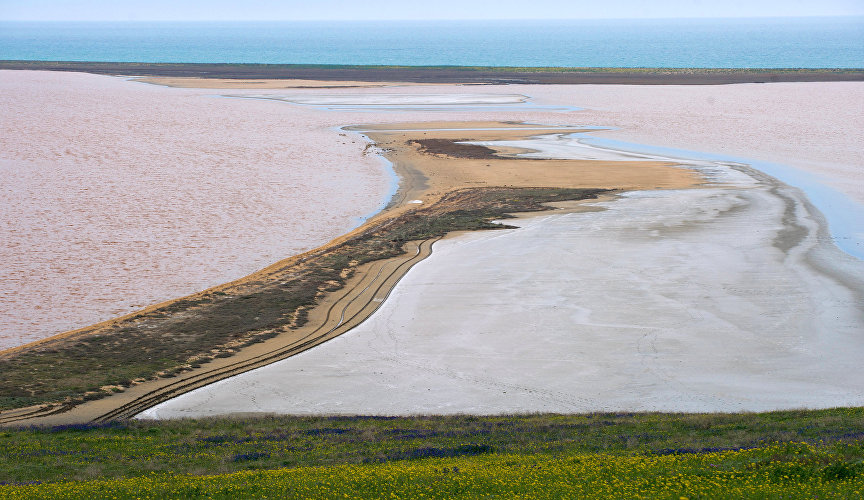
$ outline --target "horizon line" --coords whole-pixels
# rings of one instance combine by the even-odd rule
[[[120,19],[4,19],[0,18],[0,22],[111,22],[126,23],[149,22],[224,22],[228,23],[253,22],[388,22],[418,21],[422,22],[445,21],[600,21],[623,20],[631,21],[640,20],[650,21],[665,20],[694,20],[717,19],[777,19],[860,18],[864,19],[864,14],[826,14],[824,15],[759,15],[737,16],[696,16],[662,17],[566,17],[548,18],[544,17],[530,18],[505,17],[491,18],[472,17],[468,18],[369,18],[352,19],[344,18],[337,19],[315,18],[292,19],[288,18],[282,19]]]

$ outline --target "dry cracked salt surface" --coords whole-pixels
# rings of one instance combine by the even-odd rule
[[[596,203],[603,211],[547,215],[517,221],[518,230],[473,233],[437,242],[432,256],[412,269],[375,314],[351,332],[293,358],[193,391],[144,412],[140,418],[174,418],[250,412],[301,414],[406,414],[616,411],[746,411],[864,404],[864,378],[859,375],[864,347],[864,262],[836,248],[823,216],[801,191],[747,166],[735,163],[693,161],[713,182],[714,188],[628,193],[615,200]],[[773,118],[755,117],[753,130],[743,122],[711,128],[709,117],[684,106],[685,117],[669,113],[686,138],[669,146],[693,148],[698,143],[724,142],[737,155],[756,136],[763,141],[750,157],[778,161],[764,153],[773,143],[789,149],[783,126],[769,126]],[[833,181],[853,183],[847,193],[854,196],[862,180],[859,169],[826,169],[811,165],[809,170]],[[844,144],[860,131],[846,132],[838,121],[824,148],[840,142],[842,160],[853,166],[860,153]],[[552,135],[534,140],[534,154],[567,155],[567,145]],[[571,145],[573,157],[599,153],[608,160],[629,158],[626,154]],[[801,169],[814,154],[809,143],[799,143],[794,159]],[[804,93],[790,87],[799,100],[820,87],[811,84]],[[849,117],[830,108],[820,111],[841,121]],[[833,107],[853,106],[841,92]],[[746,115],[750,103],[743,99],[737,112]],[[750,99],[762,101],[761,88]],[[747,96],[748,86],[734,91]]]

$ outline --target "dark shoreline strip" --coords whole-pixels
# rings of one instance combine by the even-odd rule
[[[864,81],[864,69],[771,69],[751,68],[729,69],[695,68],[555,68],[435,66],[357,66],[347,65],[164,63],[56,61],[28,61],[6,60],[0,62],[0,70],[40,70],[82,72],[99,74],[159,77],[184,77],[242,79],[293,79],[337,81],[439,83],[488,84],[627,84],[650,85],[709,85],[743,83],[790,82]]]

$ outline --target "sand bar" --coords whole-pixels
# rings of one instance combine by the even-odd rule
[[[259,99],[220,99],[208,90],[164,88],[84,73],[4,72],[5,104],[13,112],[2,122],[4,152],[0,155],[9,202],[3,228],[6,281],[15,285],[0,301],[1,347],[11,347],[138,310],[151,304],[204,289],[237,278],[325,242],[342,233],[379,207],[389,188],[385,171],[373,155],[364,154],[365,141],[337,129],[347,123],[382,123],[395,121],[390,111],[330,111]],[[447,110],[446,119],[519,121],[526,118],[541,124],[574,121],[564,113],[519,108],[511,96],[522,96],[508,87],[476,87],[479,96],[500,95],[500,100],[487,110]],[[453,95],[456,100],[464,100],[466,86],[417,87],[399,89],[399,96]],[[443,113],[432,109],[401,112],[398,121],[441,121]],[[391,88],[365,88],[369,102],[379,102],[395,93]],[[356,96],[357,89],[325,89],[333,99]],[[298,95],[321,96],[321,89],[297,89]],[[375,189],[381,198],[368,194]]]

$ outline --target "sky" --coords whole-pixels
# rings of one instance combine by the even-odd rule
[[[760,17],[811,16],[864,16],[864,0],[563,0],[349,0],[0,0],[0,20],[101,21],[196,20],[366,20],[415,19],[588,19],[611,18]]]

